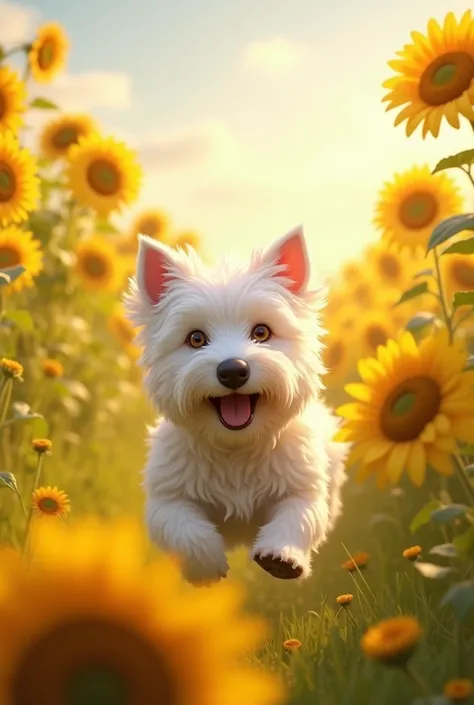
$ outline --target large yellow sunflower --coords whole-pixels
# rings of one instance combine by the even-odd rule
[[[276,705],[282,701],[282,689],[275,677],[244,664],[245,653],[260,642],[264,632],[260,620],[242,615],[240,593],[234,584],[218,586],[211,591],[184,590],[174,561],[167,557],[145,568],[146,549],[138,527],[123,522],[110,525],[89,521],[72,528],[58,522],[41,522],[35,531],[33,567],[3,555],[0,567],[0,647],[2,655],[0,674],[0,702],[5,704],[43,702],[59,704],[68,703],[149,705],[153,703],[171,705],[241,705],[244,692],[246,705]]]
[[[405,45],[398,53],[398,58],[387,63],[398,74],[384,82],[383,86],[389,91],[382,101],[388,102],[387,111],[407,104],[395,119],[395,126],[406,120],[406,134],[411,135],[418,126],[423,123],[422,134],[423,138],[430,132],[437,138],[443,116],[454,129],[460,127],[459,116],[474,122],[474,22],[471,15],[471,10],[467,10],[458,23],[452,11],[446,15],[443,28],[434,18],[429,20],[427,28],[427,36],[415,31],[411,33],[413,43]]]
[[[358,368],[362,383],[347,385],[346,390],[356,401],[339,407],[338,414],[346,419],[336,438],[354,443],[348,464],[359,463],[359,481],[375,473],[380,487],[389,481],[396,485],[405,469],[415,486],[423,485],[427,466],[444,475],[452,474],[451,453],[456,451],[457,441],[474,442],[474,421],[472,413],[474,406],[474,371],[464,371],[467,355],[464,346],[458,343],[449,346],[447,330],[443,329],[426,338],[417,346],[412,335],[406,332],[396,342],[392,340],[378,350],[375,358],[361,360]]]
[[[462,199],[458,188],[453,180],[444,173],[432,175],[429,166],[411,167],[411,169],[395,175],[392,181],[385,183],[379,196],[374,219],[375,226],[381,231],[383,240],[401,249],[408,249],[417,254],[425,250],[433,228],[443,219],[462,212]]]
[[[49,122],[42,131],[40,139],[41,150],[47,157],[53,160],[66,157],[71,146],[78,143],[79,137],[86,137],[97,131],[97,126],[91,117],[87,115],[61,115],[61,116]]]
[[[0,230],[0,269],[22,265],[25,267],[26,271],[10,284],[2,288],[7,293],[14,292],[18,293],[24,289],[33,286],[35,277],[43,270],[43,255],[40,242],[36,240],[31,232],[23,230],[15,226],[11,226]]]
[[[121,261],[117,256],[113,243],[96,234],[78,242],[75,248],[76,260],[75,270],[86,290],[93,291],[118,291],[123,283],[123,274]]]
[[[36,174],[37,167],[35,158],[27,149],[21,148],[14,134],[10,132],[0,132],[0,226],[5,226],[13,222],[19,223],[27,219],[29,213],[35,208],[39,195],[39,180]]]
[[[16,132],[23,123],[22,117],[26,107],[26,93],[24,84],[19,78],[17,73],[12,70],[7,66],[0,66],[0,131],[10,130]]]
[[[39,27],[36,38],[33,42],[29,55],[29,64],[32,75],[35,80],[40,83],[47,83],[53,80],[59,72],[63,70],[65,65],[69,46],[68,39],[62,26],[58,23],[54,22],[50,22]]]
[[[141,169],[136,161],[135,154],[123,144],[110,137],[106,138],[94,133],[86,137],[80,137],[78,143],[69,148],[67,174],[70,189],[75,197],[81,204],[92,208],[102,217],[106,217],[113,211],[118,210],[134,201],[138,196],[141,179]]]

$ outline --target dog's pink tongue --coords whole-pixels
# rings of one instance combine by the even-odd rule
[[[233,426],[237,427],[245,424],[249,419],[251,415],[251,410],[250,397],[247,395],[234,394],[220,398],[221,399],[220,409],[222,417],[228,426]]]

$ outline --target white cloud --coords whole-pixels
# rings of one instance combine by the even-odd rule
[[[246,47],[242,58],[242,65],[245,70],[250,70],[272,75],[280,75],[290,73],[301,64],[306,54],[306,48],[302,45],[291,41],[283,37],[278,36],[268,40],[253,42]]]
[[[102,71],[92,71],[76,74],[60,74],[53,83],[42,86],[33,86],[31,91],[32,95],[46,98],[56,103],[63,111],[89,111],[95,108],[111,108],[115,109],[126,108],[130,105],[132,88],[131,77],[125,73]]]
[[[5,2],[0,2],[0,43],[3,47],[8,48],[13,45],[21,44],[30,41],[34,32],[35,26],[39,20],[40,14],[37,9],[15,3]]]

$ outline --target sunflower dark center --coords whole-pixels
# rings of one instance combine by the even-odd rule
[[[368,344],[371,349],[376,350],[379,345],[384,345],[387,340],[387,333],[385,329],[380,325],[374,323],[367,328],[366,333],[366,339]]]
[[[474,58],[468,53],[460,51],[446,53],[436,58],[425,70],[420,80],[419,89],[420,98],[429,106],[437,106],[445,104],[458,98],[468,89],[474,76]]]
[[[386,399],[382,407],[380,417],[381,430],[388,439],[394,442],[406,442],[415,440],[421,434],[427,423],[431,422],[439,412],[441,400],[441,393],[438,385],[432,378],[420,376],[406,380],[397,386]]]
[[[438,211],[438,204],[436,199],[431,193],[420,191],[409,195],[401,202],[399,210],[399,217],[402,225],[408,229],[415,230],[424,228],[433,223]]]
[[[96,618],[88,620],[76,620],[61,624],[28,645],[14,675],[11,688],[11,702],[17,705],[28,705],[39,702],[49,705],[148,705],[152,703],[175,703],[175,689],[166,665],[164,644],[163,654],[156,651],[154,647],[146,638],[117,624]],[[54,663],[54,678],[50,677],[50,665]]]
[[[97,255],[93,254],[89,254],[84,260],[83,265],[84,270],[90,277],[95,278],[100,278],[104,276],[107,271],[107,267],[106,263],[103,258]]]
[[[141,221],[139,228],[139,232],[143,234],[149,235],[151,237],[155,236],[161,232],[162,228],[161,224],[155,219],[149,218],[150,219],[145,219]]]
[[[7,108],[7,101],[4,94],[0,91],[0,118],[1,120],[4,116]]]
[[[10,165],[4,162],[0,162],[0,202],[9,202],[14,195],[16,190],[16,176]]]
[[[387,254],[381,257],[379,262],[381,271],[384,276],[390,279],[397,279],[400,274],[400,265],[397,259],[391,255]]]
[[[344,350],[342,343],[340,341],[336,341],[329,344],[326,353],[326,363],[330,372],[332,368],[336,368],[341,362],[343,358]]]
[[[51,514],[57,512],[58,508],[58,504],[56,500],[50,497],[44,497],[39,500],[38,505],[39,509],[43,512],[47,514]]]
[[[38,64],[42,70],[48,70],[54,62],[55,58],[55,44],[53,40],[46,40],[42,45],[39,50],[38,55]]]
[[[474,289],[474,267],[468,262],[461,260],[453,262],[452,269],[452,276],[457,284],[464,290],[468,290],[469,291]]]
[[[55,146],[60,149],[66,149],[70,146],[78,141],[79,134],[77,130],[73,127],[63,127],[56,132],[53,137],[52,141]]]
[[[120,190],[121,184],[121,177],[120,173],[114,164],[104,159],[98,159],[89,165],[87,172],[87,180],[92,190],[103,196],[111,196],[115,194]]]
[[[13,247],[7,246],[3,245],[5,246],[0,246],[0,270],[8,267],[12,267],[20,264],[20,256],[18,251]]]

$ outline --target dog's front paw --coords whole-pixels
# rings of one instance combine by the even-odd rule
[[[276,578],[285,580],[306,577],[310,574],[310,555],[295,547],[291,546],[286,546],[279,548],[273,548],[261,546],[256,546],[252,552],[252,559],[263,569],[271,575]]]

